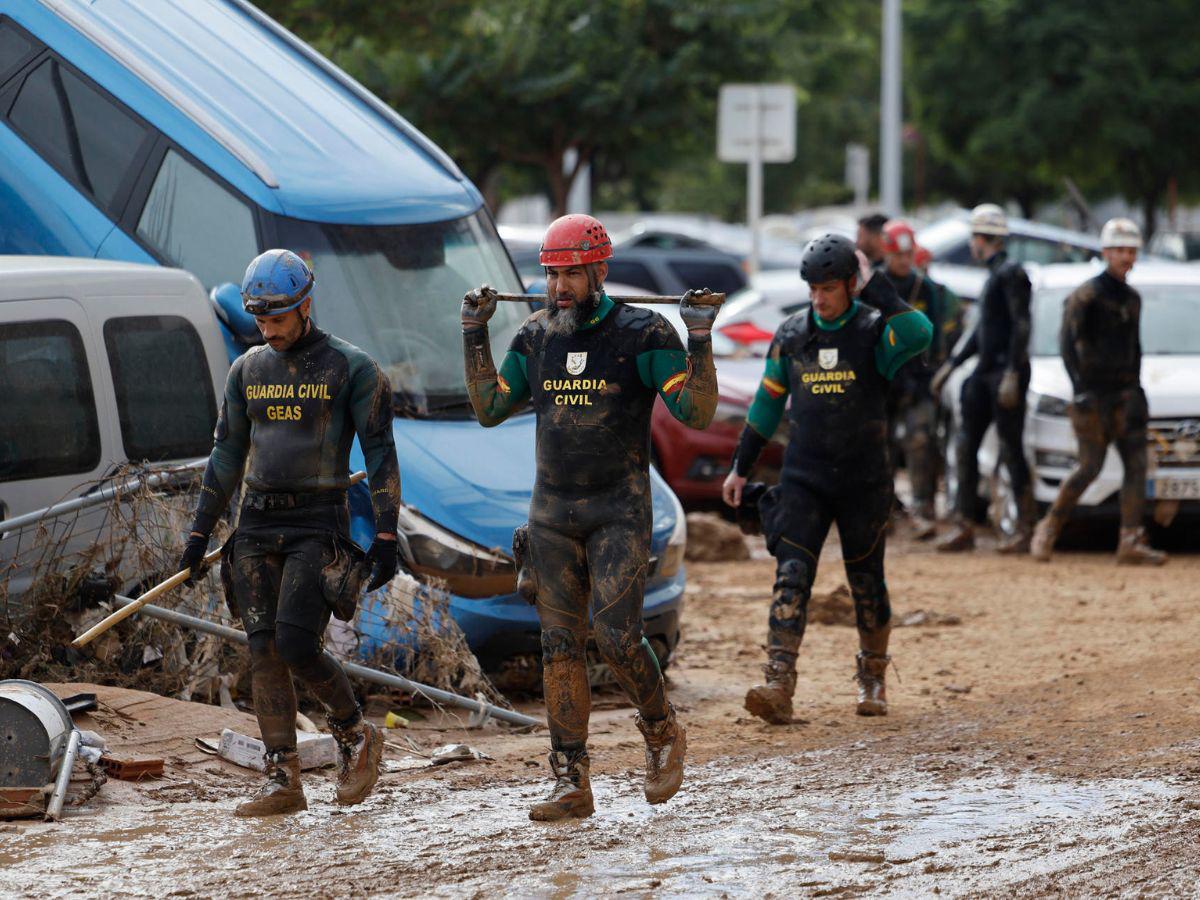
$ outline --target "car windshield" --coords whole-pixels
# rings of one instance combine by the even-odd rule
[[[521,292],[521,284],[490,220],[482,211],[457,220],[411,225],[361,226],[320,223],[281,217],[276,218],[280,245],[292,248],[310,262],[316,278],[314,316],[321,327],[369,352],[386,371],[396,397],[398,414],[417,416],[469,416],[463,369],[460,317],[460,300],[467,291],[486,283],[502,291]],[[501,303],[489,325],[495,358],[500,359],[517,329],[531,310],[526,304]]]
[[[1142,350],[1144,355],[1200,355],[1200,284],[1190,285],[1166,285],[1136,286],[1142,298],[1141,333]],[[1060,354],[1059,339],[1063,302],[1070,292],[1068,288],[1041,289],[1034,295],[1034,320],[1031,346],[1033,356],[1056,356]]]

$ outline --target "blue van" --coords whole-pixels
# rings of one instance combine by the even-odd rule
[[[366,349],[383,365],[395,390],[395,434],[407,510],[402,524],[413,569],[448,579],[452,611],[485,668],[494,671],[507,660],[541,655],[536,614],[516,594],[510,546],[513,529],[526,519],[534,472],[534,420],[527,413],[485,433],[473,420],[464,385],[458,306],[462,293],[484,282],[517,292],[522,285],[476,188],[437,146],[340,70],[244,0],[6,0],[0,7],[0,253],[81,256],[178,266],[193,273],[210,292],[231,361],[258,337],[251,319],[242,312],[236,286],[248,261],[266,247],[291,247],[310,261],[317,277],[315,316],[323,327]],[[662,657],[668,656],[678,640],[684,581],[682,558],[686,533],[681,507],[663,481],[654,473],[653,569],[646,592],[646,633]],[[529,310],[505,303],[491,323],[495,348],[500,354]],[[367,491],[352,491],[355,539],[366,545],[374,533]]]

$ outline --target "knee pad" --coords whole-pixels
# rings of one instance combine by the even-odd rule
[[[776,579],[773,590],[772,614],[778,619],[792,619],[804,614],[810,597],[814,574],[811,566],[803,559],[788,559],[778,565]]]
[[[891,614],[889,597],[885,581],[871,572],[859,571],[847,573],[851,593],[854,601],[857,621],[860,630],[872,632],[887,626],[890,621]]]
[[[584,658],[584,648],[575,632],[570,629],[558,626],[543,627],[541,638],[544,665],[549,665],[553,663],[574,660],[580,660]]]
[[[277,623],[276,628],[275,641],[278,654],[290,668],[299,669],[311,664],[320,657],[323,650],[323,643],[320,636],[305,629],[283,623]]]
[[[601,657],[610,664],[622,664],[633,659],[638,655],[643,643],[640,628],[635,632],[625,628],[617,627],[600,622],[594,622],[594,629],[596,645]]]

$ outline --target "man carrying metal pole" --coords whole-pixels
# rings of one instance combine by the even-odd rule
[[[178,569],[198,572],[213,528],[238,484],[244,464],[246,488],[238,527],[222,553],[222,578],[233,613],[241,618],[249,640],[254,707],[266,749],[267,781],[255,796],[237,807],[236,816],[257,816],[306,810],[296,747],[296,697],[291,675],[298,675],[326,708],[330,729],[339,744],[342,762],[336,794],[339,804],[360,803],[375,786],[382,752],[382,733],[364,720],[344,669],[323,647],[323,637],[331,612],[344,620],[351,619],[366,576],[369,591],[385,585],[397,572],[396,528],[400,498],[400,481],[392,430],[392,392],[386,376],[365,352],[315,327],[310,317],[314,278],[304,261],[288,250],[269,250],[250,262],[242,284],[243,307],[254,316],[265,343],[248,351],[231,366],[191,532]],[[366,557],[350,539],[347,497],[349,451],[356,435],[364,453],[377,534]]]
[[[1140,381],[1141,355],[1140,330],[1141,296],[1126,281],[1142,245],[1141,232],[1133,221],[1116,217],[1105,224],[1100,237],[1106,269],[1077,288],[1065,299],[1060,336],[1061,354],[1075,394],[1069,413],[1079,450],[1078,464],[1062,484],[1051,508],[1035,529],[1031,552],[1037,560],[1049,561],[1056,541],[1078,499],[1101,470],[1109,443],[1114,444],[1123,461],[1124,477],[1120,495],[1121,526],[1117,557],[1118,564],[1165,564],[1167,554],[1150,548],[1145,539],[1144,516],[1146,484],[1148,406]]]
[[[767,491],[759,504],[766,544],[778,563],[769,617],[766,682],[749,689],[744,703],[749,712],[775,725],[791,722],[797,657],[806,626],[807,609],[821,551],[832,524],[837,523],[846,574],[854,600],[860,648],[857,658],[858,715],[887,714],[885,681],[891,612],[884,572],[885,535],[895,498],[887,445],[887,399],[891,380],[904,364],[927,348],[933,331],[928,319],[903,301],[883,275],[872,271],[867,256],[842,235],[828,234],[809,242],[802,255],[801,276],[809,285],[812,303],[781,323],[768,352],[764,375],[753,401],[722,493],[726,504],[739,509],[747,479],[760,454],[788,410],[789,439],[779,485]]]
[[[613,249],[603,225],[588,215],[567,215],[549,225],[539,255],[547,274],[549,306],[530,316],[513,339],[498,373],[493,362],[486,323],[495,311],[498,295],[486,286],[468,294],[461,305],[467,385],[476,416],[485,427],[495,426],[530,401],[536,412],[536,476],[521,578],[523,595],[535,596],[541,627],[544,690],[551,737],[550,764],[556,780],[547,799],[534,805],[529,816],[536,821],[589,816],[594,811],[587,748],[590,691],[585,664],[589,617],[597,650],[637,709],[636,723],[646,742],[645,796],[650,803],[663,803],[677,792],[683,777],[685,734],[668,699],[656,656],[642,633],[643,588],[649,567],[651,496],[648,472],[650,416],[657,395],[676,419],[693,428],[706,428],[716,408],[716,385],[710,331],[718,307],[703,302],[706,291],[690,291],[681,298],[680,313],[688,329],[687,353],[670,322],[655,312],[612,302],[602,288]]]
[[[952,371],[973,356],[979,356],[976,368],[963,384],[961,397],[962,423],[956,446],[958,476],[957,513],[954,530],[936,545],[941,552],[964,552],[975,548],[973,521],[979,480],[978,452],[989,425],[994,422],[1017,507],[1016,532],[997,544],[1000,553],[1027,553],[1036,516],[1029,468],[1022,444],[1030,370],[1029,356],[1031,283],[1021,264],[1008,260],[1005,245],[1008,229],[1005,213],[996,204],[980,204],[970,215],[971,252],[991,272],[979,298],[979,318],[964,347],[938,369],[931,383],[936,397]]]

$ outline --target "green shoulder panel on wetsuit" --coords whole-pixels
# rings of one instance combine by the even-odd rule
[[[877,369],[887,379],[892,379],[903,364],[922,353],[930,344],[933,336],[933,326],[929,319],[921,312],[909,309],[888,319],[875,351]]]
[[[776,430],[784,414],[789,390],[789,368],[788,358],[782,353],[778,344],[773,342],[766,362],[764,375],[759,385],[747,415],[747,424],[765,440],[769,440]]]
[[[668,410],[675,419],[691,428],[700,429],[707,427],[716,408],[715,373],[711,358],[711,342],[689,342],[692,353],[689,367],[689,356],[673,327],[659,316],[654,327],[647,330],[648,348],[636,356],[639,377],[644,385],[659,394]]]

